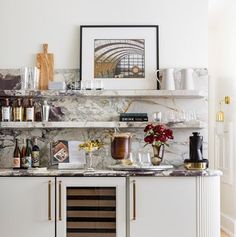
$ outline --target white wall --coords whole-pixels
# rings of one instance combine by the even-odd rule
[[[228,147],[228,149],[233,149],[233,156],[227,158],[232,161],[230,175],[233,182],[224,182],[224,176],[222,180],[221,192],[222,196],[221,200],[222,210],[222,223],[224,229],[233,235],[230,236],[236,236],[236,166],[235,158],[236,146],[235,134],[236,136],[236,125],[235,121],[236,113],[235,107],[236,97],[236,43],[236,4],[235,0],[210,0],[209,23],[209,70],[211,77],[211,81],[214,81],[214,85],[211,85],[211,90],[215,90],[215,103],[212,103],[211,116],[215,116],[216,111],[219,110],[218,101],[228,94],[232,99],[232,104],[225,107],[226,122],[225,125],[232,122],[234,128],[232,132],[234,136],[233,141],[233,147]]]
[[[207,67],[208,62],[207,37],[207,0],[121,0],[117,1],[111,0],[6,0],[0,0],[0,68],[18,68],[25,65],[32,65],[34,62],[34,54],[41,50],[40,45],[45,42],[49,43],[49,50],[55,54],[55,64],[56,68],[78,68],[79,62],[79,25],[86,24],[156,24],[160,25],[160,67]]]

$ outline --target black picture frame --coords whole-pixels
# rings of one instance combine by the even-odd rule
[[[80,62],[79,61],[80,69],[80,74],[79,72],[80,77],[80,81],[84,80],[83,75],[83,33],[84,29],[86,29],[91,28],[89,29],[96,28],[94,29],[101,28],[106,28],[104,29],[113,28],[118,28],[116,29],[123,28],[132,28],[130,29],[139,28],[151,28],[155,30],[155,34],[156,40],[155,38],[156,44],[156,52],[154,52],[156,55],[156,66],[155,70],[159,70],[159,25],[81,25],[80,28],[80,58],[79,56]],[[156,80],[156,88],[154,89],[159,89],[159,84]],[[154,72],[153,72],[154,74],[156,73]]]

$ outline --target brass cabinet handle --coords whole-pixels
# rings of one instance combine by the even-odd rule
[[[63,220],[62,219],[62,181],[59,181],[59,221]]]
[[[52,220],[51,213],[51,180],[49,180],[48,183],[48,220],[51,221]]]
[[[134,180],[132,181],[133,185],[133,216],[132,220],[136,220],[136,181]]]

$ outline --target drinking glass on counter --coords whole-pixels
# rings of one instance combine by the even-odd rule
[[[31,67],[33,68],[29,68],[29,84],[28,82],[29,87],[28,89],[34,90],[38,90],[39,88],[39,69],[36,67]]]
[[[186,122],[189,124],[194,124],[197,120],[196,112],[192,110],[188,111],[186,113]]]
[[[166,124],[169,123],[173,123],[177,120],[176,119],[175,111],[169,110],[171,111],[164,111],[163,113],[162,122]]]
[[[194,110],[191,110],[187,111],[167,111],[163,112],[163,116],[162,122],[166,124],[171,123],[169,124],[180,123],[192,123],[196,122],[197,118],[196,113]]]
[[[103,81],[101,80],[93,79],[95,80],[82,80],[81,83],[81,90],[100,90],[104,89]]]
[[[93,89],[96,90],[100,90],[104,89],[103,82],[102,80],[95,79],[93,82]]]
[[[93,86],[92,81],[90,80],[82,80],[81,83],[81,90],[92,90]]]
[[[151,164],[151,154],[148,152],[142,152],[140,150],[137,154],[136,159],[136,164],[141,167],[143,166],[147,167],[145,166],[150,166]]]
[[[133,152],[130,152],[128,158],[127,156],[127,160],[131,163],[129,164],[134,164],[134,162],[135,156]]]
[[[21,88],[22,90],[26,90],[28,89],[28,85],[29,77],[28,67],[23,67],[20,69],[21,83]]]
[[[154,122],[158,122],[161,123],[162,121],[162,112],[154,112],[153,115],[153,120]]]
[[[142,165],[145,166],[150,166],[151,164],[151,156],[149,152],[145,152],[147,153],[142,153],[142,158],[141,156],[142,161]]]
[[[80,82],[81,84],[80,89],[82,90],[86,90],[86,85],[84,80]]]
[[[142,158],[142,154],[143,153],[139,152],[137,154],[137,160],[136,161],[137,165],[142,166],[143,164]]]
[[[21,81],[21,89],[24,90],[38,90],[39,88],[39,69],[36,67],[23,67],[20,69]]]

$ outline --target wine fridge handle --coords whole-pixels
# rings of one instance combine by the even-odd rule
[[[49,180],[48,183],[48,220],[51,221],[52,220],[51,213],[51,180]]]
[[[133,187],[133,215],[132,220],[135,221],[136,219],[136,181],[134,180],[132,181]]]
[[[59,181],[59,221],[62,221],[62,181]]]

